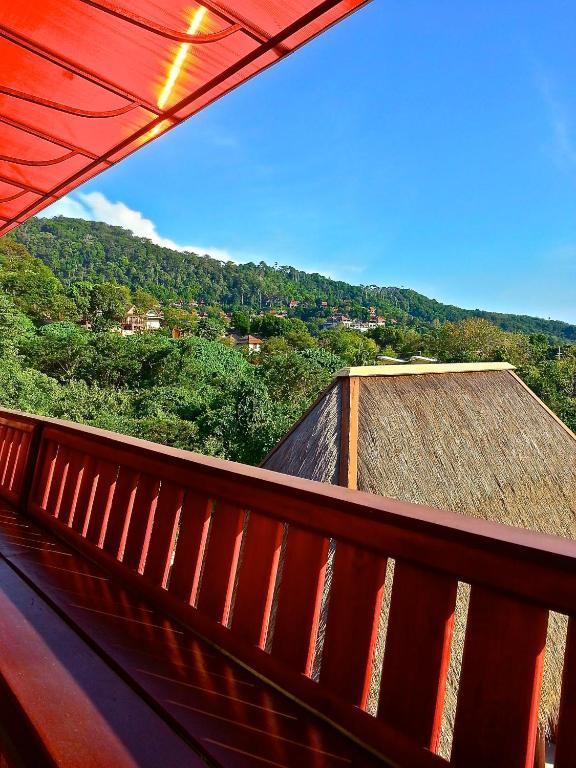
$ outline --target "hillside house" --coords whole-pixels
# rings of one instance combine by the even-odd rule
[[[261,352],[261,345],[264,343],[261,339],[255,336],[248,334],[248,335],[240,337],[236,342],[237,345],[243,347],[247,347],[249,354]]]
[[[385,326],[386,324],[386,318],[382,316],[379,316],[375,314],[371,314],[369,320],[370,322],[374,324],[375,327]]]
[[[162,312],[158,309],[151,309],[143,314],[138,312],[135,306],[131,306],[122,323],[121,330],[122,336],[131,335],[138,332],[159,330],[164,316]]]
[[[355,330],[364,333],[370,330],[386,324],[385,318],[372,318],[368,321],[364,322],[356,318],[351,318],[343,314],[337,314],[330,317],[322,327],[327,330],[342,327],[351,330]]]

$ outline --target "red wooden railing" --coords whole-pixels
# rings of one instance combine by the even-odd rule
[[[20,414],[4,414],[0,410],[0,496],[13,503],[19,504],[22,498],[34,467],[29,460],[31,450],[36,435],[40,431],[40,422],[35,418]]]
[[[73,424],[2,412],[0,439],[0,494],[21,506],[121,580],[318,713],[399,766],[526,767],[533,764],[539,697],[548,612],[576,615],[576,543],[435,510],[201,456]],[[450,762],[435,754],[440,726],[458,581],[472,585]],[[576,631],[570,618],[555,765],[564,768],[576,765]],[[373,679],[374,651],[387,563],[393,557],[395,566],[377,715],[365,711],[369,685]],[[312,676],[329,550],[334,549],[319,674]]]

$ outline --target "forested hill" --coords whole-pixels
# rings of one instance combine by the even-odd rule
[[[541,332],[567,340],[576,340],[576,326],[562,322],[519,315],[463,309],[428,298],[412,290],[392,287],[358,286],[297,270],[293,267],[251,263],[245,264],[223,263],[206,256],[179,252],[158,246],[119,227],[76,219],[59,217],[52,219],[31,219],[15,231],[15,237],[54,271],[65,284],[78,281],[114,281],[133,290],[140,288],[150,292],[165,304],[178,300],[188,301],[192,299],[228,307],[241,304],[255,308],[286,306],[290,300],[300,301],[299,315],[328,313],[321,303],[345,309],[352,315],[361,314],[363,308],[374,306],[380,314],[404,319],[408,316],[427,323],[448,321],[455,322],[471,317],[483,317],[507,331],[530,333]]]

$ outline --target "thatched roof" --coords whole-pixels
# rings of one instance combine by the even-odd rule
[[[387,366],[344,369],[292,430],[265,459],[262,466],[285,473],[336,484],[344,484],[384,496],[447,509],[552,534],[576,538],[576,436],[520,381],[509,364],[478,364]],[[340,467],[342,447],[346,442],[357,456],[357,474],[347,482]],[[357,382],[356,417],[347,418],[343,412],[351,403],[343,393],[353,379]],[[352,423],[357,420],[347,436],[341,433],[342,422]]]
[[[344,369],[314,405],[266,458],[262,466],[300,476],[368,491],[380,495],[436,507],[569,538],[576,538],[576,437],[515,374],[513,367],[505,363],[478,364],[382,366]],[[562,617],[552,617],[543,694],[543,721],[556,713],[565,625]],[[455,659],[448,686],[446,709],[453,712],[465,617],[456,622],[454,650]]]

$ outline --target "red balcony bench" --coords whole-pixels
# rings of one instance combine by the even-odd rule
[[[526,768],[532,766],[547,619],[550,609],[572,615],[576,609],[576,544],[570,542],[188,453],[85,427],[6,412],[0,413],[0,493],[6,502],[0,515],[0,584],[8,610],[7,633],[0,635],[0,693],[14,704],[12,739],[32,731],[39,751],[59,740],[66,727],[74,728],[75,749],[91,750],[97,765],[99,737],[69,712],[93,702],[114,749],[114,735],[126,754],[113,765],[143,764],[135,751],[157,741],[165,751],[189,748],[189,764],[302,766],[381,765],[470,768]],[[472,585],[451,759],[436,755],[458,580]],[[61,703],[38,695],[38,680],[27,681],[27,661],[18,669],[18,614],[29,608],[31,594],[45,621],[34,637],[40,653],[54,653],[59,662],[52,683],[62,690]],[[557,744],[556,768],[576,765],[576,742],[571,724],[575,706],[575,642],[571,618]],[[396,560],[377,712],[367,712],[387,561]],[[143,726],[130,729],[117,710],[130,713],[133,699],[148,712]],[[321,608],[328,592],[328,608],[320,662],[316,657]],[[166,756],[159,765],[183,764]],[[331,557],[329,589],[324,578]],[[56,636],[69,638],[59,648]]]

